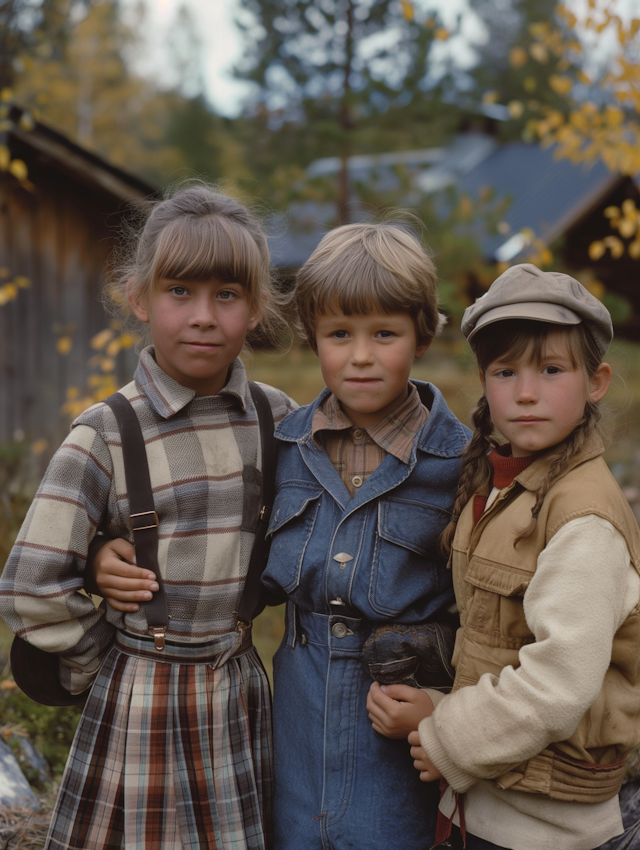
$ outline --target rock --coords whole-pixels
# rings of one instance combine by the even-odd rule
[[[0,805],[9,808],[24,807],[36,810],[40,810],[40,804],[23,773],[13,753],[7,744],[0,737]]]
[[[50,767],[44,758],[27,737],[14,734],[10,739],[12,746],[12,750],[27,780],[31,782],[37,781],[43,784],[51,781]]]

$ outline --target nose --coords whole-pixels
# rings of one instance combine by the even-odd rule
[[[355,337],[351,352],[351,360],[354,365],[361,366],[365,366],[373,363],[372,347],[369,339],[364,337]]]
[[[189,322],[191,327],[203,329],[214,327],[217,325],[217,318],[215,301],[208,297],[208,293],[203,293],[192,301],[192,310]]]
[[[538,394],[537,383],[534,376],[525,373],[518,377],[516,399],[519,404],[532,404],[537,402],[538,398]]]

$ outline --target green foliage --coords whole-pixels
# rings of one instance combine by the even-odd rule
[[[26,733],[33,744],[48,762],[55,776],[60,776],[64,768],[71,743],[83,709],[78,706],[58,707],[44,706],[33,701],[20,691],[0,691],[0,725],[19,726]]]

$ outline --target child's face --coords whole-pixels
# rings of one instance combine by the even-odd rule
[[[160,278],[150,296],[143,300],[131,294],[129,300],[133,312],[141,321],[149,324],[158,364],[167,374],[184,386],[194,390],[198,396],[216,395],[226,383],[229,366],[242,350],[247,332],[255,328],[259,320],[258,312],[251,304],[244,286],[239,283],[227,283],[214,278],[202,281],[182,281]]]
[[[413,320],[407,313],[398,312],[389,314],[375,311],[365,314],[346,315],[337,307],[326,314],[317,316],[315,332],[316,346],[322,372],[326,385],[338,399],[344,411],[356,426],[365,427],[375,424],[401,404],[408,397],[408,379],[414,360],[425,352],[428,345],[417,345],[416,331]]]
[[[608,389],[612,374],[610,366],[602,362],[592,378],[588,378],[583,368],[573,366],[565,330],[560,329],[549,331],[539,363],[535,361],[528,350],[518,357],[512,357],[507,353],[503,358],[493,361],[480,376],[495,427],[511,444],[513,457],[523,457],[543,450],[562,442],[574,429],[582,418],[587,400],[595,402],[603,398]]]

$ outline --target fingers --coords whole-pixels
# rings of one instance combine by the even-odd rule
[[[108,541],[100,550],[96,556],[96,563],[106,557],[110,557],[114,554],[123,560],[131,563],[135,563],[135,550],[134,545],[122,538],[118,538]]]
[[[417,694],[422,693],[417,689],[408,685],[396,684],[389,685],[385,685],[380,687],[381,692],[390,698],[399,701],[414,702]]]
[[[414,729],[408,736],[408,741],[410,745],[415,746],[420,746],[420,739],[418,731]]]
[[[123,603],[119,601],[113,597],[105,596],[105,601],[112,607],[116,610],[126,613],[138,611],[141,607],[137,604],[133,603]]]

